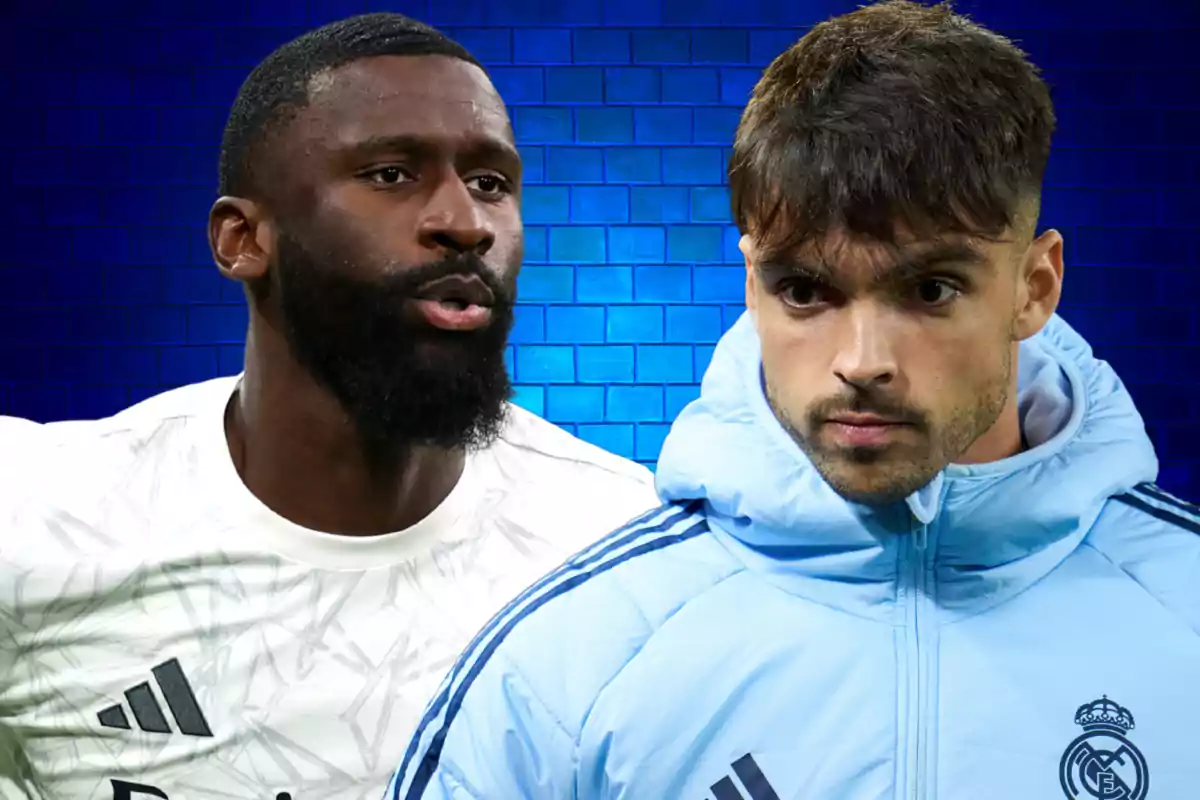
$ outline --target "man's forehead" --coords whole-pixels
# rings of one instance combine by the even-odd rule
[[[318,73],[309,82],[308,122],[317,124],[338,139],[356,140],[366,136],[407,133],[417,135],[444,136],[469,135],[500,136],[510,131],[506,108],[483,71],[468,62],[441,56],[387,56],[362,60]]]

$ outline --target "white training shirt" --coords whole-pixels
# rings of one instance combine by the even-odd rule
[[[516,406],[495,445],[469,457],[460,483],[434,512],[408,530],[374,537],[340,537],[300,528],[267,509],[242,484],[228,451],[222,419],[238,378],[225,378],[169,391],[103,421],[36,424],[0,417],[0,798],[224,800],[379,800],[420,716],[457,654],[488,619],[528,584],[587,544],[658,504],[649,470],[582,441]],[[42,787],[32,791],[17,778],[22,757],[34,766]]]

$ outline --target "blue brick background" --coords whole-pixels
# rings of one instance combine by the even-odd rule
[[[247,71],[273,47],[309,27],[353,13],[383,8],[404,11],[443,27],[486,61],[509,104],[527,165],[528,259],[521,283],[522,302],[509,356],[522,404],[605,448],[651,464],[673,416],[695,395],[714,342],[742,310],[742,276],[722,178],[739,110],[762,67],[813,22],[856,5],[846,0],[420,0],[377,4],[360,0],[249,0],[240,4],[19,0],[0,16],[0,88],[4,242],[0,271],[0,412],[47,419],[104,415],[165,388],[238,370],[246,314],[239,288],[218,278],[204,242],[204,221],[214,193],[218,140],[228,106]],[[1048,178],[1043,220],[1067,235],[1069,268],[1064,313],[1124,375],[1148,420],[1164,462],[1162,483],[1173,491],[1200,496],[1200,331],[1196,312],[1200,170],[1200,55],[1195,4],[1166,0],[1104,6],[1088,0],[975,0],[958,6],[1024,43],[1054,86],[1062,125]]]

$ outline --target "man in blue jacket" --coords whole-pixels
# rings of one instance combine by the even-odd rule
[[[1012,44],[945,9],[890,1],[818,25],[765,71],[741,120],[729,171],[747,267],[747,315],[720,341],[698,399],[682,412],[664,446],[656,480],[667,505],[594,545],[533,586],[481,631],[444,683],[403,758],[389,795],[394,798],[733,800],[908,798],[1170,800],[1200,797],[1200,510],[1153,487],[1158,464],[1142,420],[1118,377],[1055,312],[1063,273],[1062,237],[1036,230],[1038,199],[1055,119],[1049,95],[1036,70]]]

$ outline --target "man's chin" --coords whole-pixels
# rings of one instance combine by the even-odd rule
[[[472,330],[449,330],[426,324],[413,325],[404,334],[411,350],[418,353],[436,353],[459,352],[463,355],[455,357],[470,362],[502,358],[508,337],[508,327],[494,322],[486,327]]]
[[[473,451],[485,448],[493,443],[500,434],[506,417],[507,403],[495,400],[484,407],[467,408],[461,403],[445,397],[441,414],[425,416],[423,420],[395,417],[380,407],[368,408],[360,407],[351,413],[367,458],[378,472],[384,473],[400,465],[414,448],[430,448]]]
[[[417,331],[409,336],[409,347],[411,352],[421,354],[428,353],[441,355],[452,354],[456,361],[469,358],[473,361],[480,360],[479,354],[483,347],[482,332],[451,332],[430,328],[431,329]],[[439,365],[445,368],[445,361],[440,361]]]
[[[910,463],[899,463],[887,455],[885,448],[845,455],[835,460],[826,458],[814,460],[814,464],[824,480],[835,492],[848,501],[869,506],[880,506],[900,502],[930,482],[936,473],[930,473]]]

